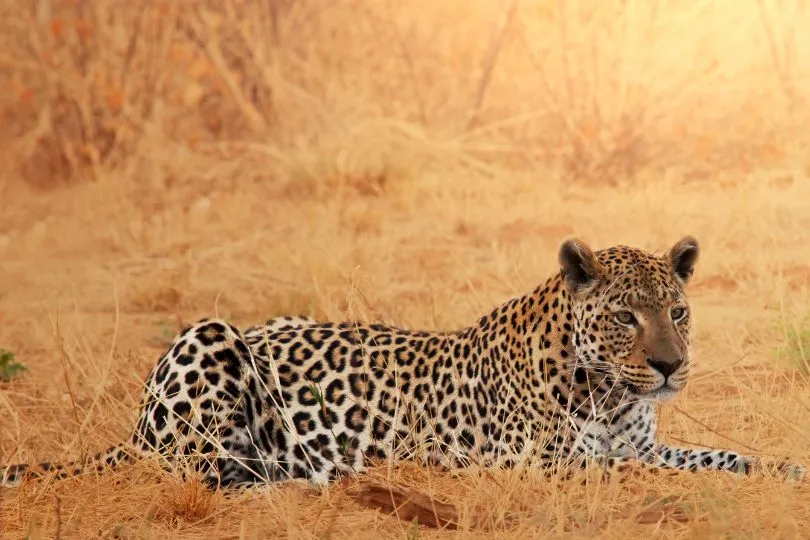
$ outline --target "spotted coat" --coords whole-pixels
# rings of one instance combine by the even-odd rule
[[[130,439],[85,462],[8,466],[3,472],[3,486],[48,473],[63,477],[143,458],[157,458],[164,466],[182,473],[197,471],[212,486],[240,486],[295,478],[321,485],[339,475],[359,472],[377,459],[414,459],[446,467],[527,465],[553,471],[596,461],[611,473],[631,465],[654,470],[719,470],[747,473],[762,466],[759,459],[732,451],[678,448],[656,441],[656,406],[685,386],[691,369],[689,305],[684,292],[698,255],[697,241],[687,236],[661,256],[620,245],[594,253],[581,240],[567,240],[560,249],[560,271],[530,293],[507,301],[466,328],[450,332],[409,330],[381,324],[319,322],[306,318],[282,317],[242,331],[221,320],[202,320],[180,333],[149,375],[138,421]],[[804,478],[803,466],[782,462],[769,465],[773,471],[791,478]]]

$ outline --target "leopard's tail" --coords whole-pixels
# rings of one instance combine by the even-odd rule
[[[57,480],[92,472],[100,473],[113,469],[121,464],[132,462],[134,457],[130,444],[122,443],[97,454],[85,460],[77,460],[64,463],[56,463],[46,462],[34,465],[24,464],[14,464],[0,467],[0,487],[15,487],[20,485],[26,480],[53,476]]]

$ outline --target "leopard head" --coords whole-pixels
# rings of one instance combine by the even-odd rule
[[[603,374],[635,396],[653,399],[664,399],[673,396],[685,386],[690,368],[690,340],[691,310],[685,294],[685,287],[692,276],[699,252],[698,242],[689,235],[679,241],[661,256],[634,248],[618,246],[594,252],[581,240],[571,238],[562,244],[559,253],[561,273],[573,315],[572,341],[579,366],[595,374]]]

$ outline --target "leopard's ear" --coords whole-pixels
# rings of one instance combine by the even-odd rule
[[[669,263],[676,278],[684,285],[689,281],[693,274],[695,266],[699,256],[699,245],[696,239],[691,236],[686,236],[677,242],[668,252],[665,258]]]
[[[571,238],[563,242],[559,251],[559,261],[561,268],[561,275],[567,288],[571,294],[577,296],[589,291],[598,285],[604,275],[604,271],[596,256],[589,246],[579,239]]]

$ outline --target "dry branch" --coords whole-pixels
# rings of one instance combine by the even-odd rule
[[[394,515],[404,521],[411,521],[415,520],[420,524],[432,527],[452,529],[457,528],[459,521],[458,511],[454,505],[440,502],[429,496],[410,488],[398,485],[386,484],[371,480],[363,480],[349,491],[350,496],[362,505],[380,509],[389,514]]]

